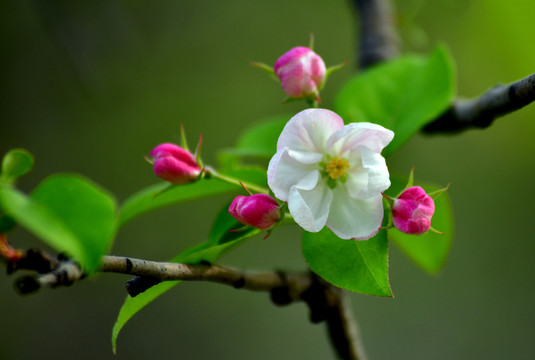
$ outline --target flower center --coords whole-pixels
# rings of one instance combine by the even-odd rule
[[[327,173],[331,179],[335,180],[346,175],[347,173],[347,169],[349,169],[350,165],[348,161],[342,158],[334,157],[327,163],[326,168]]]

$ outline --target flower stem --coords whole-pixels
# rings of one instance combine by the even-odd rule
[[[305,100],[310,108],[318,108],[319,106],[319,102],[317,99],[309,98],[305,99]]]
[[[209,167],[206,168],[206,173],[213,177],[237,186],[242,187],[242,183],[248,189],[255,192],[268,194],[270,189],[250,183],[225,175],[219,173],[213,169]]]
[[[285,212],[283,219],[282,217],[281,222],[280,220],[281,225],[290,224],[295,224],[295,220],[294,220],[292,215],[288,212],[286,214]]]

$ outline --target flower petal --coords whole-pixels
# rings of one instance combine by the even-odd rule
[[[318,232],[324,227],[329,215],[329,210],[333,197],[333,191],[327,186],[326,181],[320,181],[314,189],[310,190],[305,190],[301,189],[297,186],[291,187],[288,200],[288,208],[290,212],[297,224],[307,231],[312,232]]]
[[[380,153],[385,146],[395,137],[393,132],[379,125],[370,123],[362,123],[352,123],[347,125],[340,129],[330,136],[327,142],[326,147],[330,155],[337,156],[347,156],[347,153],[358,146],[363,146],[368,148],[375,152]]]
[[[307,109],[297,114],[289,120],[282,132],[278,140],[277,146],[277,150],[287,147],[294,151],[305,152],[312,152],[326,154],[326,149],[325,145],[328,138],[338,130],[344,127],[343,120],[338,115],[331,111],[323,109]]]
[[[333,201],[329,213],[327,225],[336,235],[343,239],[349,239],[366,240],[376,235],[382,223],[384,214],[383,210],[382,195],[378,195],[367,199],[355,199],[350,197],[345,187],[341,186],[337,186],[333,191]]]
[[[304,164],[317,164],[323,159],[324,155],[320,153],[312,152],[306,152],[296,151],[288,149],[288,155],[294,159]]]
[[[287,52],[278,59],[274,65],[274,73],[278,73],[280,68],[290,65],[300,58],[308,54],[314,52],[310,48],[304,47],[295,47]]]
[[[284,201],[288,201],[290,191],[291,187],[297,185],[302,189],[309,190],[313,189],[316,185],[320,176],[318,169],[314,165],[304,164],[291,157],[287,148],[283,148],[276,153],[270,161],[268,168],[268,185],[278,199]]]
[[[384,157],[366,147],[360,147],[350,152],[349,158],[351,158],[349,172],[346,184],[347,189],[350,196],[356,199],[363,199],[375,196],[389,188],[390,186],[389,174]]]
[[[284,91],[289,97],[293,97],[298,98],[303,95],[303,83],[305,79],[305,70],[303,66],[299,63],[290,63],[276,71],[277,76],[281,81],[281,86]]]

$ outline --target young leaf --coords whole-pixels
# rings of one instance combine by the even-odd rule
[[[128,320],[145,306],[154,300],[159,296],[166,292],[179,283],[181,281],[165,281],[153,286],[149,289],[133,298],[127,296],[120,310],[117,320],[114,325],[112,331],[112,349],[114,354],[116,354],[116,344],[119,333]]]
[[[446,234],[439,234],[429,231],[426,234],[417,236],[403,233],[394,228],[388,230],[388,237],[412,260],[420,267],[429,273],[434,274],[438,272],[444,265],[450,250],[453,238],[453,222],[452,209],[447,191],[435,200],[435,212],[432,219],[432,227]],[[393,197],[397,196],[406,183],[406,179],[393,176],[391,179],[392,185],[387,194]],[[422,184],[417,184],[429,193],[440,189],[440,187]]]
[[[203,179],[196,182],[184,185],[176,186],[169,190],[162,192],[170,184],[166,183],[159,183],[146,188],[132,195],[125,201],[120,210],[119,217],[119,228],[135,218],[143,214],[172,205],[178,204],[184,202],[243,190],[240,185],[235,185],[216,179]],[[266,175],[265,171],[259,168],[239,168],[227,174],[242,181],[249,182],[263,186],[267,184]]]
[[[366,241],[348,240],[341,239],[325,227],[323,230],[317,233],[304,232],[302,242],[302,250],[305,258],[311,270],[329,282],[338,287],[365,294],[381,296],[393,296],[390,287],[388,277],[388,242],[385,230],[381,231],[374,237]]]
[[[45,206],[43,206],[23,193],[14,188],[0,184],[0,208],[12,218],[13,218],[22,226],[51,246],[59,251],[64,251],[70,254],[76,260],[83,264],[86,258],[80,241],[70,229]]]
[[[3,159],[2,162],[0,181],[8,182],[12,182],[18,178],[22,176],[28,172],[32,169],[34,164],[34,160],[33,155],[26,150],[22,149],[13,149],[6,154]]]
[[[235,236],[240,234],[240,232],[229,232],[230,230],[237,229],[245,227],[237,221],[230,215],[228,211],[230,205],[229,201],[219,212],[214,221],[209,235],[207,243],[212,244],[217,244],[222,242],[225,237],[231,236]]]
[[[238,179],[243,182],[267,188],[268,187],[267,180],[267,170],[259,166],[251,165],[238,165],[240,166],[235,166],[226,170],[222,175],[230,176],[234,178]],[[245,190],[240,186],[239,190],[245,195]]]
[[[121,207],[119,215],[119,228],[128,222],[141,215],[164,207],[188,201],[222,194],[239,189],[236,186],[216,179],[204,179],[193,183],[184,185],[177,186],[169,190],[162,192],[170,184],[166,183],[161,183],[153,185],[142,190],[129,197]]]
[[[367,121],[381,125],[395,132],[395,138],[384,151],[385,156],[393,152],[424,126],[439,115],[450,105],[455,93],[453,62],[449,54],[445,48],[439,46],[429,57],[411,56],[405,56],[377,66],[351,79],[340,92],[335,101],[335,111],[343,118],[346,123]]]
[[[204,261],[213,263],[234,248],[240,245],[247,240],[261,232],[261,230],[249,227],[241,231],[233,232],[227,230],[243,227],[232,216],[228,214],[228,203],[220,212],[217,217],[213,227],[208,241],[193,247],[174,258],[170,262],[177,262],[189,264],[196,264]],[[179,281],[167,281],[154,286],[133,298],[127,297],[123,305],[120,310],[117,320],[112,331],[112,344],[113,352],[116,353],[116,343],[119,333],[128,320],[143,308],[155,299],[181,282]]]
[[[112,197],[106,192],[87,180],[77,175],[54,175],[44,180],[29,197],[15,189],[7,186],[0,186],[0,207],[20,224],[57,250],[68,254],[81,264],[85,271],[92,272],[98,267],[102,255],[106,254],[110,247],[115,231],[115,203]]]

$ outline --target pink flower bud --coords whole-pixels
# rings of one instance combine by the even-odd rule
[[[196,180],[201,173],[201,169],[193,155],[188,151],[174,144],[169,143],[165,143],[159,145],[153,149],[150,155],[153,159],[154,169],[155,174],[159,177],[174,184],[185,184]]]
[[[256,194],[249,196],[238,196],[234,199],[229,208],[229,214],[233,216],[236,220],[245,225],[249,225],[264,230],[271,228],[274,224],[280,220],[280,209],[278,203],[270,196],[266,194]]]
[[[425,233],[431,228],[431,219],[435,210],[434,200],[419,186],[408,187],[397,199],[394,199],[393,208],[393,225],[399,230],[407,234],[420,235]]]
[[[277,77],[281,80],[281,84],[284,91],[290,98],[308,98],[312,97],[319,101],[318,93],[325,79],[326,73],[326,68],[325,64],[320,56],[310,49],[305,47],[295,47],[280,57],[276,62],[274,66],[274,71]]]

